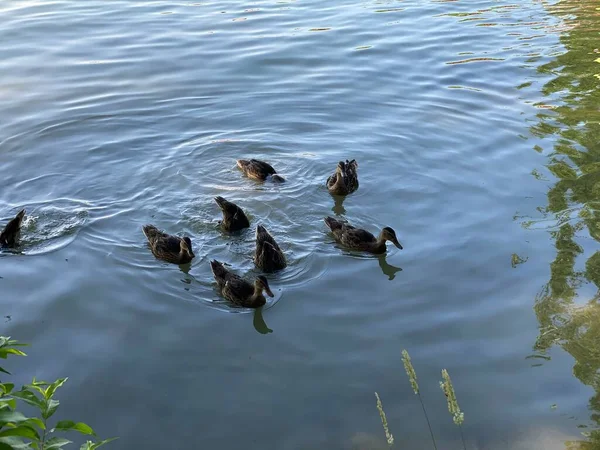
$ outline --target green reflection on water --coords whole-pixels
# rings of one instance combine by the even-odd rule
[[[573,373],[583,383],[597,391],[590,401],[591,418],[597,428],[586,435],[587,439],[565,442],[567,449],[600,449],[600,289],[591,298],[577,297],[580,287],[589,282],[600,288],[600,250],[590,254],[576,241],[583,243],[586,233],[600,243],[600,82],[596,76],[599,70],[596,59],[600,42],[600,15],[597,1],[564,0],[547,8],[565,23],[560,40],[566,51],[538,69],[541,73],[550,74],[554,77],[544,85],[543,92],[555,106],[540,105],[539,122],[530,129],[533,135],[551,140],[554,148],[548,154],[547,169],[554,178],[553,183],[547,194],[548,204],[539,210],[555,225],[550,233],[554,241],[557,253],[550,265],[550,280],[538,294],[534,309],[540,325],[540,332],[534,347],[537,353],[542,354],[556,344],[575,358]],[[576,263],[582,255],[586,260],[582,270],[576,270]],[[535,178],[542,179],[538,170],[533,171]],[[537,145],[535,151],[541,151]]]

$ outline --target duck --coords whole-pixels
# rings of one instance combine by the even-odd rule
[[[247,177],[260,181],[265,181],[269,179],[274,182],[283,182],[286,180],[279,175],[271,165],[263,161],[254,159],[246,160],[241,159],[237,161],[237,165]]]
[[[334,195],[347,195],[357,190],[359,186],[357,172],[358,164],[354,158],[352,161],[340,161],[337,166],[335,173],[328,178],[326,184],[329,192]]]
[[[257,225],[256,230],[256,247],[254,259],[255,265],[265,272],[270,273],[285,268],[287,265],[285,257],[282,251],[274,239],[269,233],[263,225]]]
[[[144,225],[143,231],[148,240],[153,255],[157,258],[175,264],[185,264],[190,263],[195,256],[192,247],[192,243],[189,237],[181,237],[167,234],[152,225]]]
[[[223,219],[220,223],[221,228],[225,231],[230,232],[238,231],[242,229],[250,227],[249,221],[243,210],[240,207],[233,203],[228,201],[220,196],[214,198],[215,201],[221,209],[223,214]]]
[[[336,241],[350,249],[378,254],[385,253],[387,249],[386,242],[390,240],[398,249],[403,249],[396,236],[395,232],[392,228],[388,227],[383,228],[378,238],[366,230],[356,228],[348,224],[331,217],[326,217],[324,220],[327,226],[331,231]]]
[[[263,294],[264,291],[270,297],[274,297],[267,280],[263,275],[259,275],[255,280],[253,284],[226,269],[222,263],[213,259],[210,263],[212,272],[222,294],[225,299],[238,306],[252,308],[257,308],[266,304],[266,299]]]
[[[11,248],[15,247],[18,243],[20,236],[20,231],[21,227],[25,214],[25,209],[23,209],[12,219],[9,221],[0,234],[0,247],[4,247]]]

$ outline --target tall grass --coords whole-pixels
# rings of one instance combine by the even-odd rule
[[[443,369],[441,372],[442,376],[442,381],[440,381],[440,386],[447,400],[448,409],[452,417],[453,421],[459,428],[463,446],[463,450],[466,450],[466,445],[462,428],[464,421],[464,413],[461,411],[457,401],[455,390],[447,370]],[[416,374],[409,354],[406,350],[402,350],[402,359],[404,367],[414,393],[418,396],[430,433],[434,450],[437,450],[437,446],[430,420],[425,407],[420,391]],[[391,449],[394,443],[394,438],[389,429],[387,420],[379,394],[375,392],[377,403],[377,408],[379,412],[386,437],[388,445]]]

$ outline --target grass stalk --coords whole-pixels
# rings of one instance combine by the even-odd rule
[[[375,394],[377,401],[377,408],[379,412],[382,423],[385,433],[388,445],[391,449],[394,443],[394,437],[390,432],[388,426],[387,419],[379,396],[376,391]]]
[[[434,435],[430,421],[424,405],[418,384],[417,377],[416,373],[412,364],[410,356],[407,350],[402,350],[402,358],[406,373],[409,379],[414,392],[418,397],[421,404],[431,437],[434,449],[437,450],[437,447]]]

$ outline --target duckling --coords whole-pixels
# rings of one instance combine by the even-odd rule
[[[189,237],[180,237],[167,234],[161,231],[153,225],[144,225],[143,231],[148,240],[152,252],[155,257],[174,264],[186,264],[192,261],[195,256],[192,249],[192,244]]]
[[[283,182],[286,180],[276,173],[275,169],[268,163],[255,159],[245,160],[237,160],[237,165],[247,177],[260,181],[264,181],[270,178],[274,182]]]
[[[274,239],[262,225],[257,225],[256,232],[256,248],[254,261],[257,266],[265,272],[273,272],[285,268],[287,265],[285,257],[279,246]]]
[[[388,227],[383,228],[378,238],[369,232],[363,229],[358,229],[348,224],[327,216],[324,220],[326,224],[330,229],[336,241],[350,249],[368,252],[376,254],[386,253],[386,241],[391,241],[398,249],[403,249],[396,236],[395,232],[392,228]]]
[[[18,243],[20,236],[20,230],[25,214],[25,210],[23,209],[12,219],[8,222],[4,229],[0,234],[0,247],[6,247],[10,248],[15,247]]]
[[[326,185],[330,193],[334,195],[347,195],[357,190],[359,186],[357,172],[358,165],[355,159],[351,161],[346,160],[346,162],[340,161],[336,168],[336,172],[327,179]]]
[[[235,204],[226,200],[222,196],[218,196],[214,199],[221,209],[223,214],[223,221],[220,222],[220,226],[224,231],[231,232],[237,231],[250,226],[249,220],[241,208]]]
[[[266,301],[262,291],[265,291],[271,297],[275,297],[270,288],[267,279],[263,276],[258,276],[253,284],[226,269],[221,262],[214,260],[210,262],[213,275],[224,298],[236,305],[244,307],[255,308],[265,305]]]

